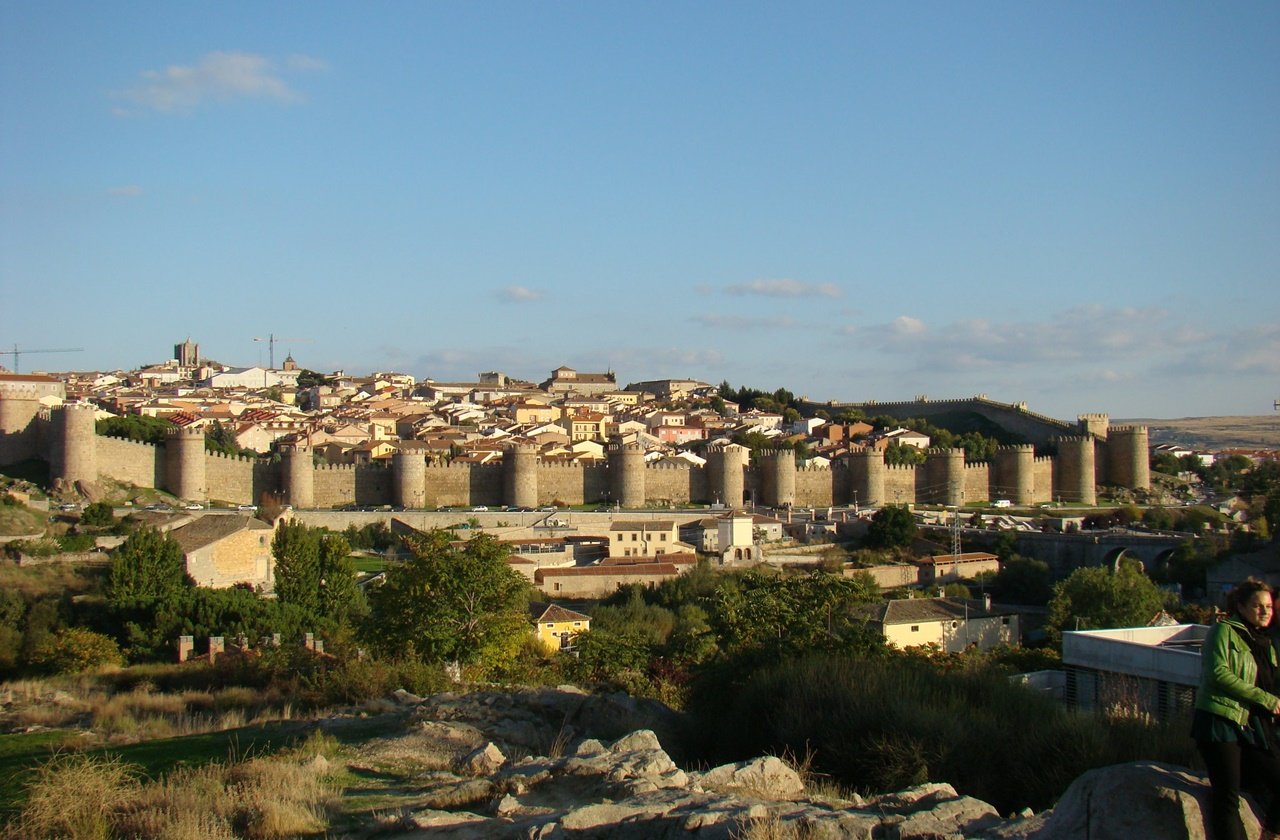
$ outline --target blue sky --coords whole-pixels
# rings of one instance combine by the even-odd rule
[[[555,366],[616,371],[621,381],[685,376],[842,400],[985,395],[1063,418],[1100,410],[1117,417],[1271,413],[1280,384],[1280,8],[1277,3],[366,3],[50,3],[0,5],[0,347],[85,347],[81,354],[23,356],[22,369],[109,369],[162,360],[189,334],[206,355],[230,364],[264,363],[269,332],[306,367],[362,373],[390,369],[451,381],[489,369],[540,381]]]

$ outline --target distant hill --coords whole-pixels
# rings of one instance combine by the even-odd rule
[[[1148,426],[1151,444],[1174,443],[1198,449],[1213,450],[1241,448],[1246,449],[1280,449],[1280,414],[1276,415],[1197,417],[1173,419],[1140,418],[1111,420],[1111,426],[1138,425]]]

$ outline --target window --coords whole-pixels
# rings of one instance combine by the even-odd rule
[[[958,621],[953,620],[951,623],[951,628],[953,629],[957,629],[958,627]]]
[[[631,537],[631,541],[633,541],[634,542],[638,540],[638,534],[632,532]]]
[[[1007,617],[1003,617],[1001,620],[1002,625],[1006,626],[1010,624],[1010,619]]]
[[[660,541],[665,542],[667,541],[668,535],[669,534],[663,533],[661,534],[660,535]]]
[[[917,625],[912,625],[910,628],[910,632],[919,632],[919,626]]]

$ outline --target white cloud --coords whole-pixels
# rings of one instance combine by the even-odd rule
[[[107,190],[109,195],[123,197],[136,197],[142,195],[143,191],[142,187],[130,184],[113,187]]]
[[[529,302],[539,300],[544,297],[544,292],[519,285],[511,285],[502,289],[497,292],[499,299],[509,302]]]
[[[791,329],[800,326],[799,322],[788,316],[764,317],[759,317],[717,314],[704,314],[691,317],[690,320],[705,327],[737,330],[760,329]]]
[[[303,97],[286,82],[270,59],[259,55],[233,51],[208,53],[191,65],[171,65],[161,70],[142,71],[138,85],[114,92],[115,96],[138,108],[166,112],[189,111],[207,102],[214,101],[223,102],[238,99],[257,99],[288,103],[300,102]],[[323,68],[323,62],[303,56],[292,56],[287,62],[288,68],[295,71],[310,71]],[[130,114],[128,109],[115,108],[116,115]]]
[[[916,318],[904,315],[895,318],[890,327],[890,330],[893,335],[899,337],[906,337],[922,335],[926,330],[924,322]]]
[[[815,284],[788,278],[789,279],[758,279],[743,283],[731,284],[725,288],[725,293],[736,296],[755,295],[770,297],[807,297],[840,298],[844,293],[836,284],[822,283]]]

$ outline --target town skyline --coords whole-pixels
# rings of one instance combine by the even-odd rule
[[[536,381],[561,364],[640,378],[685,377],[846,401],[965,397],[982,393],[1059,418],[1093,410],[1130,418],[1270,414],[1280,393],[1280,238],[1280,7],[1251,1],[1204,7],[1157,4],[890,8],[819,2],[792,8],[729,4],[541,8],[499,5],[396,8],[262,6],[110,8],[72,1],[0,11],[0,199],[0,363],[14,370],[9,349],[84,348],[83,354],[24,356],[20,370],[128,369],[152,361],[188,332],[210,357],[235,367],[268,363],[268,348],[254,337],[282,336],[275,350],[318,372],[395,370],[448,382],[493,369]]]

